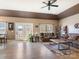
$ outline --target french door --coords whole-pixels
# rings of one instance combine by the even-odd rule
[[[33,34],[33,24],[31,23],[15,23],[15,39],[18,40],[27,40],[28,42],[29,38],[29,35],[32,34]]]

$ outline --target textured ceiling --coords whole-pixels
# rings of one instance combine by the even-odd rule
[[[42,9],[40,8],[46,5],[41,2],[45,1],[47,0],[0,0],[0,9],[4,9],[13,10],[25,11],[34,12],[43,13],[56,14],[56,15],[59,14],[64,11],[68,9],[69,8],[70,8],[75,5],[78,4],[79,4],[79,0],[58,0],[53,4],[56,4],[60,6],[58,7],[51,7],[51,8],[50,12],[47,8],[47,7]]]

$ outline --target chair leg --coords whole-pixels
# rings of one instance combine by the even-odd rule
[[[6,40],[5,38],[4,43],[7,43],[7,39]]]
[[[6,44],[7,42],[7,37],[6,39]]]
[[[2,40],[1,38],[1,42],[2,44]]]

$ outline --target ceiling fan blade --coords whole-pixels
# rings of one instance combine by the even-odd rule
[[[48,6],[48,10],[50,10],[50,6]]]
[[[54,7],[58,7],[58,5],[50,5]]]
[[[51,4],[57,1],[58,0],[49,0],[52,1]]]
[[[43,3],[47,5],[46,1],[45,3],[44,1]]]
[[[46,6],[42,7],[40,8],[43,8],[48,7]]]

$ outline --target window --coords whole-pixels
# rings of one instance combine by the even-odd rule
[[[51,24],[40,24],[40,33],[52,33],[53,31],[53,25]]]
[[[0,34],[6,34],[7,24],[8,23],[2,22],[0,22]]]
[[[28,42],[29,38],[29,34],[33,34],[33,24],[31,23],[15,23],[15,39],[18,40],[27,40]]]

